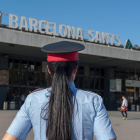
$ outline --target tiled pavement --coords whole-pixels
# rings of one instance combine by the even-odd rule
[[[122,117],[120,112],[114,111],[109,111],[108,113],[111,121],[112,123],[113,128],[116,134],[118,139],[116,140],[139,140],[140,138],[140,112],[128,112],[128,120],[122,120]],[[17,112],[18,111],[0,111],[0,138],[1,140],[5,132],[15,116]],[[33,140],[33,132],[32,129],[27,138],[27,140]]]

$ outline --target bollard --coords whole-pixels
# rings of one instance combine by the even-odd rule
[[[7,110],[8,108],[8,102],[5,101],[3,104],[3,110]]]
[[[140,111],[140,106],[138,104],[136,110],[137,112]]]
[[[133,103],[131,106],[131,111],[135,111],[135,105]]]
[[[15,102],[13,101],[11,102],[10,103],[10,110],[15,110]]]

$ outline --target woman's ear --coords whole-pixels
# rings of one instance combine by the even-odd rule
[[[47,69],[49,74],[51,75],[51,73],[48,65],[47,64]]]

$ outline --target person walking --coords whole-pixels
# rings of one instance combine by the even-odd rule
[[[34,140],[93,140],[93,132],[97,140],[117,140],[116,136],[114,132],[102,99],[100,96],[92,92],[82,90],[75,87],[74,81],[78,67],[78,62],[79,58],[78,55],[78,51],[85,49],[84,45],[78,43],[62,41],[44,46],[42,49],[43,51],[48,53],[47,56],[47,71],[48,79],[49,87],[43,90],[38,90],[31,93],[26,99],[23,105],[4,136],[3,140],[16,140],[18,139],[25,140],[28,134],[33,126]]]
[[[128,116],[127,112],[128,108],[128,102],[124,95],[122,97],[123,101],[121,107],[121,111],[123,118],[123,120],[127,120],[127,116]]]

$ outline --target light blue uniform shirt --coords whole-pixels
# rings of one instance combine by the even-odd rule
[[[93,140],[93,134],[94,134],[97,140],[105,140],[116,139],[116,136],[113,130],[106,110],[104,106],[102,98],[98,95],[94,93],[86,91],[81,90],[76,88],[73,82],[70,81],[70,87],[74,94],[75,94],[77,102],[74,107],[73,122],[73,128],[72,133],[73,131],[77,139],[78,140]],[[28,134],[32,127],[33,127],[34,136],[34,140],[47,140],[46,135],[46,122],[45,120],[41,118],[41,114],[42,108],[48,101],[48,97],[46,96],[51,94],[50,93],[51,88],[47,88],[49,89],[46,89],[34,92],[29,95],[28,96],[25,101],[21,108],[17,114],[11,125],[7,131],[7,133],[8,133],[22,140],[26,140],[26,138]],[[73,138],[73,133],[72,136]]]

